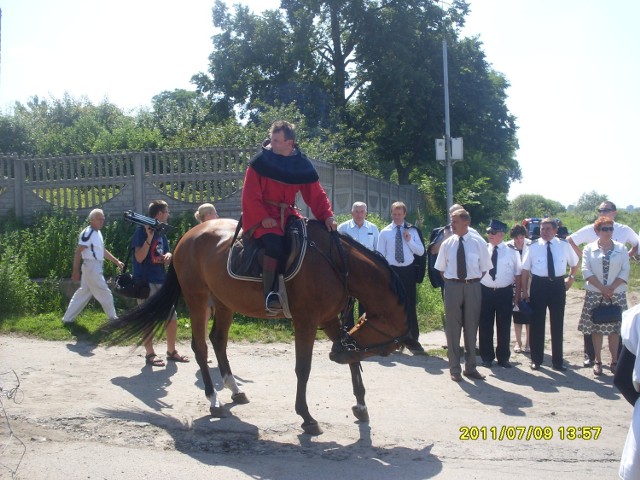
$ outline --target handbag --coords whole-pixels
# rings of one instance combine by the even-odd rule
[[[595,324],[603,324],[621,322],[622,318],[622,308],[617,305],[613,305],[611,301],[609,301],[609,304],[603,304],[601,299],[600,304],[592,310],[592,322]]]
[[[150,288],[148,282],[142,281],[136,281],[132,274],[126,271],[128,263],[133,251],[132,238],[128,254],[121,273],[116,276],[115,285],[115,293],[125,297],[139,299],[147,299],[150,294]]]

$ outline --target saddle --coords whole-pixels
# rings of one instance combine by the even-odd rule
[[[240,280],[262,282],[262,268],[264,252],[264,248],[260,242],[242,229],[242,221],[239,220],[227,261],[227,271],[231,277]],[[286,254],[284,280],[288,281],[294,278],[300,269],[307,249],[307,218],[290,217],[285,228],[285,250]]]

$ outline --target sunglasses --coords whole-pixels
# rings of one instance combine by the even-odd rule
[[[601,213],[608,213],[614,211],[613,209],[605,208],[601,208],[603,209],[598,209],[598,212]]]
[[[490,235],[495,235],[499,233],[502,233],[500,232],[502,231],[498,230],[491,229],[486,232]]]
[[[604,227],[600,227],[599,231],[607,232],[611,231],[612,232],[614,231],[614,227],[613,226],[609,227],[605,226]]]

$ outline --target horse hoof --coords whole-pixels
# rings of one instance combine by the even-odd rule
[[[222,407],[210,407],[209,411],[210,411],[211,416],[215,418],[225,418],[225,413]]]
[[[364,422],[369,422],[369,418],[368,411],[365,406],[364,410],[360,408],[357,405],[352,407],[352,411],[354,415],[359,421]]]
[[[231,397],[232,401],[237,404],[247,404],[249,403],[249,399],[247,397],[245,393],[241,392],[234,394]]]
[[[314,436],[321,435],[323,432],[321,428],[319,427],[318,423],[314,421],[313,423],[307,423],[309,424],[302,423],[302,427],[305,433]]]

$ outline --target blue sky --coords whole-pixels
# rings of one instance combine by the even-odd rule
[[[488,61],[510,81],[508,108],[517,118],[520,149],[517,154],[523,173],[523,181],[512,186],[510,197],[526,193],[540,194],[567,205],[576,202],[583,193],[593,191],[609,196],[620,207],[640,204],[635,184],[640,176],[638,150],[633,142],[638,133],[637,113],[640,109],[640,56],[636,22],[640,15],[640,2],[633,0],[470,0],[471,9],[464,35],[480,35]],[[189,81],[193,74],[207,69],[213,31],[210,12],[214,0],[186,0],[180,3],[166,0],[113,0],[107,3],[81,0],[0,0],[2,15],[2,45],[0,71],[0,106],[4,111],[16,101],[26,102],[32,95],[61,97],[65,92],[97,102],[106,98],[122,108],[129,109],[149,105],[151,97],[166,89],[193,88]],[[278,0],[244,1],[257,12],[279,5]],[[452,135],[456,137],[455,118],[451,118]]]

